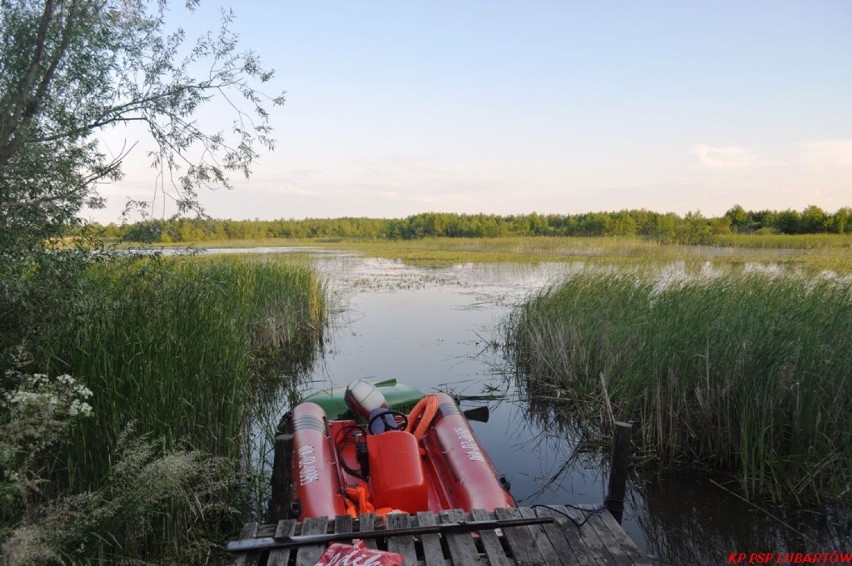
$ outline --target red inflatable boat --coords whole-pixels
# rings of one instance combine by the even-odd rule
[[[346,387],[346,402],[354,418],[329,420],[323,407],[311,401],[300,403],[282,419],[276,443],[276,460],[273,473],[273,519],[350,515],[354,517],[366,512],[383,513],[399,511],[411,514],[420,511],[492,509],[516,506],[506,482],[498,475],[490,459],[479,443],[467,420],[452,397],[442,393],[423,396],[408,414],[390,410],[380,390],[367,382],[359,380]]]

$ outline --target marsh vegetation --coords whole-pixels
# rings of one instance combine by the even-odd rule
[[[744,493],[805,500],[842,496],[849,479],[849,369],[849,248],[843,245],[777,248],[662,245],[637,238],[530,238],[433,238],[393,242],[311,241],[284,254],[261,248],[225,254],[116,259],[91,263],[41,298],[25,341],[29,360],[10,361],[6,405],[28,386],[78,409],[53,412],[51,436],[28,454],[23,442],[5,449],[2,490],[5,548],[50,560],[90,557],[198,561],[209,559],[251,513],[262,511],[264,477],[261,437],[278,416],[268,402],[293,394],[297,374],[321,381],[395,376],[424,389],[449,387],[466,394],[514,391],[523,410],[495,407],[490,427],[478,431],[501,470],[514,476],[515,491],[524,501],[598,501],[596,472],[578,471],[547,443],[574,444],[577,424],[604,440],[612,418],[635,420],[641,429],[640,460],[654,469],[715,468],[739,478]],[[337,303],[334,332],[321,363],[314,363],[332,295]],[[642,529],[634,538],[650,537],[659,520],[636,510]],[[509,386],[505,380],[504,346],[520,371]],[[505,335],[483,328],[487,320],[510,322]],[[67,374],[92,393],[86,396],[58,376]],[[539,420],[553,433],[561,437],[542,441]],[[546,471],[520,466],[520,460],[554,467]],[[33,419],[4,420],[4,431]]]
[[[11,411],[1,424],[6,437],[2,450],[0,494],[3,498],[4,554],[13,562],[120,560],[124,558],[197,563],[210,560],[219,545],[233,535],[262,496],[252,492],[259,481],[246,466],[249,429],[254,412],[264,405],[268,391],[290,387],[288,367],[310,364],[325,325],[326,309],[324,286],[307,264],[275,258],[147,258],[110,259],[90,265],[67,291],[61,309],[43,313],[52,323],[27,341],[27,355],[15,361],[6,379],[17,385],[4,401]]]
[[[745,494],[797,500],[832,499],[848,495],[852,465],[852,374],[852,347],[852,281],[848,276],[730,271],[691,274],[648,270],[586,270],[572,275],[520,305],[513,313],[506,337],[519,371],[539,395],[559,399],[581,421],[605,433],[614,420],[638,422],[639,459],[656,462],[666,468],[698,467],[735,473]]]

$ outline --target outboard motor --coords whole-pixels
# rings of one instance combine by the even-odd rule
[[[356,414],[370,423],[370,434],[379,434],[388,430],[398,430],[397,423],[390,411],[385,397],[376,386],[362,379],[357,379],[349,384],[346,389],[344,399],[348,407]]]

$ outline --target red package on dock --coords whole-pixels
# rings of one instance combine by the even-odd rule
[[[314,566],[341,566],[345,565],[352,566],[402,566],[404,558],[401,554],[367,548],[363,541],[357,541],[355,545],[335,543],[329,545]]]

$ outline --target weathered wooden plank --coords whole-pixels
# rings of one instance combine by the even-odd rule
[[[643,566],[651,564],[650,560],[642,554],[636,544],[622,527],[610,513],[602,513],[600,517],[603,523],[610,531],[616,540],[620,541],[626,555],[637,565]]]
[[[528,528],[533,538],[535,546],[544,560],[544,564],[559,564],[562,562],[561,558],[555,550],[542,526],[544,525],[530,525]],[[518,508],[521,516],[527,518],[534,518],[537,516],[534,510],[528,507]]]
[[[374,530],[375,528],[377,516],[372,513],[365,513],[360,515],[358,531],[367,531]],[[375,539],[365,539],[365,544],[368,548],[377,549],[378,547]]]
[[[326,546],[324,544],[299,547],[296,556],[296,566],[313,566],[317,561]],[[328,517],[318,517],[316,518],[309,518],[302,522],[302,529],[301,534],[306,535],[323,534],[327,533]]]
[[[535,508],[536,516],[543,517],[556,517],[556,523],[542,525],[555,551],[561,560],[562,564],[575,565],[596,564],[595,560],[581,539],[573,522],[552,509],[543,506]]]
[[[580,523],[586,516],[579,509],[556,505],[531,508],[517,508],[499,509],[494,512],[476,510],[469,514],[456,510],[442,512],[438,515],[422,511],[415,516],[392,514],[386,517],[388,534],[387,545],[370,538],[366,541],[373,549],[378,546],[404,555],[406,566],[417,566],[421,543],[423,554],[419,563],[434,566],[487,564],[498,566],[545,564],[596,564],[602,566],[650,566],[650,562],[608,512],[593,515],[580,529],[567,516]],[[392,535],[395,529],[461,522],[533,518],[556,517],[557,522],[539,525],[527,525],[502,528],[503,540],[495,529],[479,531],[478,540],[469,533],[427,533],[420,535]],[[329,532],[329,521],[325,518],[315,518],[303,521],[283,520],[273,524],[247,523],[241,532],[240,539],[250,539],[321,534]],[[313,566],[326,545],[319,544],[296,548],[270,549],[266,563],[272,566],[284,566],[294,560],[297,566]],[[363,514],[355,525],[349,516],[336,517],[332,532],[351,533],[357,539],[357,531],[368,531],[383,527],[375,514]],[[234,556],[233,563],[240,565],[257,564],[266,557],[265,551],[242,552]]]
[[[290,481],[293,438],[292,429],[292,419],[285,416],[285,433],[277,435],[274,440],[274,453],[271,482],[271,502],[268,515],[270,520],[276,521],[287,517],[290,500],[291,481]]]
[[[525,566],[533,566],[547,563],[541,555],[536,547],[534,538],[528,526],[504,527],[503,531],[511,549],[517,564]],[[499,508],[495,510],[496,519],[510,519],[521,518],[520,511],[516,508]]]
[[[425,534],[421,536],[424,553],[424,560],[427,565],[432,566],[445,566],[444,553],[441,545],[440,536],[437,534]],[[430,512],[420,512],[416,514],[419,526],[433,526],[438,524],[436,515]]]
[[[335,517],[334,532],[337,533],[349,533],[353,531],[353,520],[351,516],[345,515]]]
[[[277,525],[276,523],[271,523],[267,524],[259,524],[256,532],[254,538],[270,537],[274,535]]]
[[[589,519],[587,526],[593,529],[600,539],[603,545],[616,563],[629,565],[633,564],[633,559],[626,552],[625,543],[623,540],[617,539],[603,522],[601,518],[603,514],[596,514]],[[610,514],[607,510],[606,514]]]
[[[490,566],[508,566],[512,563],[507,556],[503,547],[495,530],[484,530],[479,532],[479,534]],[[473,520],[492,520],[496,518],[493,512],[490,513],[482,509],[474,509],[471,513]]]
[[[446,534],[445,539],[449,548],[452,561],[454,565],[476,565],[480,563],[478,551],[470,533],[456,533],[454,534]],[[440,511],[440,517],[441,523],[451,523],[465,520],[464,513],[460,510]]]
[[[417,560],[413,536],[409,535],[391,536],[388,539],[388,550],[392,552],[396,552],[404,556],[404,566],[417,566]],[[416,526],[416,518],[403,513],[393,513],[386,516],[387,528],[390,531],[394,529]]]
[[[258,561],[261,553],[257,551],[255,552],[250,552],[240,553],[235,556],[232,562],[233,566],[242,566],[248,564],[256,564]],[[239,536],[239,540],[255,538],[258,528],[258,523],[255,522],[244,525]]]
[[[266,566],[286,566],[290,560],[291,548],[279,548],[271,550]],[[278,522],[275,533],[275,537],[292,536],[295,532],[297,522],[294,520],[283,520]]]
[[[587,522],[581,527],[577,528],[580,538],[595,561],[606,566],[618,566],[603,544],[592,526]],[[551,506],[569,516],[579,523],[585,519],[586,515],[580,511],[566,506]],[[568,528],[577,526],[571,525],[566,525]]]

